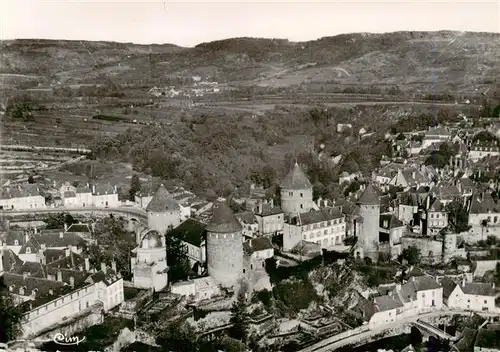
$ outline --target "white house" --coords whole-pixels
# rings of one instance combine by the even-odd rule
[[[198,302],[204,300],[210,299],[217,296],[221,295],[221,290],[217,282],[211,277],[207,276],[208,277],[203,277],[189,280],[172,284],[171,289],[171,293],[177,294],[188,297],[191,301]]]
[[[475,162],[486,157],[496,156],[500,156],[500,149],[496,143],[481,143],[478,139],[477,143],[470,146],[469,153],[468,155],[469,159]]]
[[[92,187],[92,195],[93,203],[94,207],[99,207],[114,208],[119,207],[120,203],[118,197],[117,189],[109,184],[94,184]]]
[[[428,231],[427,234],[431,236],[435,235],[448,226],[448,214],[444,206],[440,200],[437,197],[427,211],[427,227]]]
[[[265,237],[259,237],[257,238],[250,239],[243,244],[243,247],[245,255],[246,266],[249,270],[253,270],[255,268],[265,268],[265,260],[274,257],[274,249],[270,239]]]
[[[192,267],[197,263],[200,265],[204,265],[206,261],[206,224],[192,218],[189,218],[169,232],[168,235],[177,238],[181,240],[186,249],[187,255]]]
[[[319,210],[315,210],[304,213],[298,214],[292,217],[284,224],[283,241],[283,247],[285,251],[289,251],[302,241],[316,243],[323,248],[329,248],[337,246],[343,246],[343,241],[346,235],[346,226],[345,217],[339,208],[327,207]]]
[[[495,290],[494,284],[484,283],[466,283],[465,281],[460,285],[456,285],[449,298],[448,299],[448,306],[450,309],[467,310],[482,312],[500,312],[499,308],[495,306],[495,300],[498,295]]]
[[[261,201],[258,205],[255,215],[256,220],[258,224],[258,231],[260,235],[269,236],[282,233],[284,226],[284,213],[280,207],[274,205],[272,199],[268,202],[264,203]]]
[[[484,223],[482,222],[493,225],[496,224],[500,224],[500,207],[498,203],[494,201],[494,200],[488,192],[484,192],[482,193],[474,194],[471,200],[469,212],[469,225],[474,226],[480,226]]]
[[[439,283],[434,278],[426,276],[422,276],[418,277],[411,277],[411,280],[402,285],[396,285],[395,293],[404,304],[404,315],[413,315],[442,309],[443,305],[443,289]]]
[[[393,323],[398,320],[402,318],[404,306],[400,299],[391,292],[389,294],[384,296],[375,297],[373,301],[373,312],[368,323],[369,329],[375,329],[381,325]]]
[[[430,129],[427,133],[426,133],[422,142],[422,148],[425,149],[435,144],[439,144],[440,143],[449,141],[451,139],[451,135],[450,133],[446,128],[442,127],[438,127]]]
[[[27,184],[20,186],[7,186],[2,188],[0,192],[0,210],[19,210],[38,209],[42,209],[46,207],[45,201],[45,197],[41,194],[39,186],[35,184]]]

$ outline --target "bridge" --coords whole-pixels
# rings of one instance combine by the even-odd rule
[[[94,207],[90,208],[79,208],[59,207],[57,208],[50,208],[18,210],[12,210],[4,211],[2,215],[7,218],[12,220],[13,219],[23,217],[36,217],[42,215],[58,213],[65,213],[90,217],[103,217],[111,215],[125,218],[128,220],[137,221],[147,226],[147,214],[145,210],[134,207],[125,207],[103,208]]]
[[[366,341],[366,343],[375,341],[384,337],[384,333],[399,327],[409,324],[416,323],[422,324],[421,319],[451,315],[466,315],[477,314],[484,317],[498,317],[498,314],[482,312],[477,312],[453,310],[446,309],[404,318],[391,324],[386,324],[376,329],[370,330],[367,325],[364,325],[327,338],[299,351],[302,352],[329,352],[345,346],[358,344],[362,341]],[[436,335],[441,334],[445,334],[443,331],[429,324],[428,326],[422,325],[413,325],[420,329],[424,329],[428,332],[431,326],[433,329],[432,334]]]
[[[422,330],[438,337],[442,339],[447,340],[453,342],[455,342],[458,338],[450,335],[444,331],[430,324],[420,320],[418,320],[410,324],[414,326],[420,330]]]

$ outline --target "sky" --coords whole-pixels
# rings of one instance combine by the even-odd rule
[[[70,0],[0,0],[0,39],[36,38],[45,39],[100,40],[146,44],[157,43],[171,43],[183,46],[192,46],[204,42],[234,37],[251,37],[284,38],[294,41],[302,41],[349,32],[371,32],[376,33],[411,30],[418,31],[447,30],[491,32],[500,32],[500,0],[476,1],[387,0],[345,1],[197,1],[187,0],[181,1],[163,0],[159,1],[97,0],[78,1]]]

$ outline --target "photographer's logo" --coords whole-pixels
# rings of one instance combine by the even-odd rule
[[[58,334],[54,335],[53,340],[56,344],[68,346],[73,345],[77,345],[85,340],[85,337],[81,338],[77,337],[78,336],[66,337],[64,334],[60,333],[56,333]]]

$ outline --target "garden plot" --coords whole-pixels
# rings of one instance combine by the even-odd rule
[[[11,151],[0,150],[0,169],[2,170],[2,174],[7,175],[14,175],[29,172],[39,172],[45,170],[56,168],[67,163],[77,159],[79,157],[75,155],[57,153],[39,152]]]

